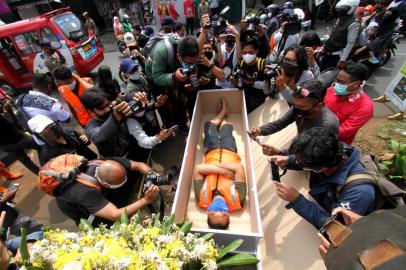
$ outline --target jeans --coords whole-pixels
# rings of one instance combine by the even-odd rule
[[[8,250],[9,250],[15,254],[20,246],[21,240],[22,239],[21,236],[19,236],[12,239],[6,241],[6,246]],[[43,235],[43,231],[37,231],[27,235],[27,241],[34,240],[41,240],[44,238]]]
[[[218,130],[215,124],[210,122],[206,122],[204,126],[204,141],[205,153],[208,153],[210,151],[221,148],[222,149],[226,149],[237,153],[237,147],[235,139],[232,134],[233,128],[232,124],[228,124],[221,126]]]
[[[186,34],[189,35],[193,35],[193,31],[194,17],[190,17],[192,18],[186,18]]]

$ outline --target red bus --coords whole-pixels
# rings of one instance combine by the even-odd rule
[[[31,79],[34,72],[45,73],[49,72],[43,64],[43,55],[39,42],[44,41],[49,42],[62,53],[66,60],[66,64],[70,67],[72,71],[76,70],[82,77],[90,72],[104,59],[103,51],[94,35],[85,31],[82,22],[67,8],[62,8],[42,15],[38,17],[0,26],[0,87],[12,87],[12,89],[26,89],[31,87]]]

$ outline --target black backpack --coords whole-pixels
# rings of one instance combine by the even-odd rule
[[[387,179],[386,178],[379,168],[376,158],[372,155],[366,154],[361,157],[360,161],[365,168],[367,172],[360,173],[356,173],[349,176],[346,183],[337,187],[336,192],[337,198],[340,193],[349,188],[353,186],[362,184],[369,183],[373,185],[375,189],[375,197],[374,208],[375,210],[382,209],[392,209],[404,205],[406,200],[406,192]]]

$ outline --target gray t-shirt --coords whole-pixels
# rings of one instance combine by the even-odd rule
[[[298,116],[293,112],[293,107],[288,110],[281,118],[273,122],[267,124],[260,127],[261,131],[261,135],[269,135],[277,132],[283,129],[292,123],[295,122],[298,130],[298,134],[300,134],[304,131],[314,127],[324,127],[334,131],[334,132],[338,133],[339,126],[339,122],[337,117],[328,107],[324,106],[320,115],[321,116],[311,119],[306,118]]]

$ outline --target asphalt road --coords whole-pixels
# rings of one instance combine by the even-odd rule
[[[76,229],[74,223],[68,219],[61,213],[57,207],[54,199],[38,190],[36,187],[36,177],[18,162],[11,166],[11,171],[21,171],[25,177],[16,181],[22,184],[15,200],[22,213],[36,218],[45,224],[51,224],[56,227],[72,230]],[[404,37],[398,46],[397,55],[384,67],[378,70],[368,81],[365,90],[372,98],[382,95],[386,88],[401,66],[406,60],[406,40]],[[160,145],[152,153],[151,166],[159,172],[165,172],[173,165],[180,166],[182,161],[186,139],[183,135],[180,135]],[[111,33],[100,37],[105,47],[105,58],[101,65],[108,65],[118,79],[119,55],[115,48],[115,38]],[[397,112],[397,108],[390,102],[385,104],[376,104],[375,116],[380,117],[385,116]],[[170,205],[173,194],[169,194],[166,204]],[[318,31],[321,35],[325,34],[325,30],[323,29]]]

